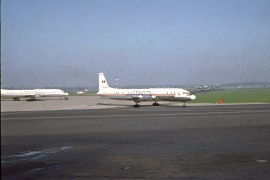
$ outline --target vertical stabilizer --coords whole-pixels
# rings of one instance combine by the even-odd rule
[[[107,82],[103,73],[99,73],[99,90],[98,94],[102,94],[102,93],[110,88],[107,83]]]

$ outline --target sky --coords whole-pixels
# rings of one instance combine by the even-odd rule
[[[47,87],[98,86],[98,73],[103,72],[110,86],[115,86],[115,79],[119,79],[118,86],[143,85],[211,85],[240,82],[270,82],[270,0],[264,0],[127,0],[12,0],[1,0],[1,87],[36,87],[36,81],[39,81],[39,87]]]

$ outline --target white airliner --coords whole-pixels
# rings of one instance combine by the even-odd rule
[[[189,91],[183,89],[177,88],[160,88],[138,89],[123,89],[113,88],[109,87],[106,81],[105,77],[103,73],[99,73],[99,91],[97,94],[101,95],[103,97],[107,97],[112,99],[125,100],[133,100],[135,103],[134,107],[140,107],[139,102],[144,101],[154,101],[153,106],[157,106],[159,105],[158,101],[180,101],[184,102],[184,108],[186,105],[185,101],[190,101],[196,99],[196,96],[191,94]]]
[[[9,90],[1,89],[1,96],[11,98],[13,98],[14,101],[19,101],[21,97],[22,98],[29,98],[32,100],[34,100],[39,97],[64,97],[65,100],[67,100],[68,93],[66,93],[62,90],[58,89],[41,89],[23,90]]]

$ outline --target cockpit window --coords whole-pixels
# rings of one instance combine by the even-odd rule
[[[188,91],[184,91],[183,94],[191,95],[192,94]]]

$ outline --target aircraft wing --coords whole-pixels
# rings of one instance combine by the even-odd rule
[[[136,95],[138,94],[134,95],[130,94],[130,95],[114,96],[107,96],[104,98],[109,99],[124,100],[130,100],[137,101],[142,99],[146,99],[151,100],[152,98],[151,96],[147,95]]]
[[[30,94],[25,94],[24,97],[28,97],[32,98],[41,97],[43,95],[39,93],[28,93]]]
[[[154,101],[158,99],[158,98],[162,96],[151,95],[149,94],[127,94],[129,95],[115,96],[116,95],[112,96],[108,96],[104,97],[107,99],[122,100],[126,100],[141,101]],[[174,95],[166,95],[166,97],[174,97]]]

